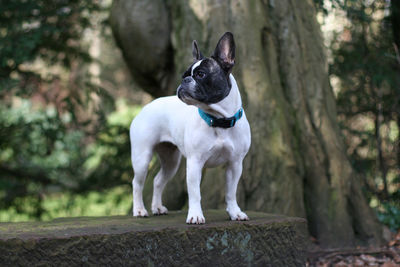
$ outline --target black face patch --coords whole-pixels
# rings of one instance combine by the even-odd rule
[[[183,79],[186,77],[191,76],[191,70],[193,66],[196,62],[192,64],[191,64],[189,68],[186,70],[182,76],[182,80]]]
[[[187,71],[182,76],[183,80],[181,84],[181,88],[182,92],[188,95],[192,98],[200,102],[207,104],[211,104],[219,102],[223,99],[229,94],[231,87],[229,80],[229,74],[226,73],[217,62],[217,61],[211,58],[205,58],[193,71],[193,76],[192,73],[192,68],[197,62],[191,65]],[[188,79],[184,79],[191,76],[194,82],[188,82],[187,83]]]

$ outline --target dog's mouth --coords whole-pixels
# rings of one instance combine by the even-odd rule
[[[188,104],[190,104],[187,102],[192,102],[196,100],[184,89],[180,86],[179,86],[177,90],[177,95],[179,99]]]
[[[190,93],[183,89],[182,89],[180,85],[177,90],[177,95],[180,100],[186,104],[189,105],[199,106],[203,104],[202,103],[191,96]]]
[[[181,86],[182,85],[180,85],[177,90],[177,94],[178,98],[182,100],[182,102],[185,97],[185,94],[184,89],[183,91]]]

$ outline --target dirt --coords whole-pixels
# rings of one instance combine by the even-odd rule
[[[396,267],[400,266],[400,229],[397,234],[393,235],[393,239],[384,246],[380,247],[361,247],[342,249],[322,249],[315,244],[315,240],[312,240],[314,244],[313,248],[309,253],[306,267],[307,266],[312,267],[330,267],[353,266],[357,267],[366,266]]]

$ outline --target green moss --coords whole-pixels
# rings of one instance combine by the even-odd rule
[[[185,224],[187,211],[176,211],[164,216],[152,216],[145,218],[137,218],[130,216],[91,217],[60,218],[47,222],[34,222],[12,223],[0,223],[0,239],[18,238],[25,239],[32,237],[45,237],[52,236],[57,237],[74,236],[78,235],[96,233],[100,230],[106,233],[119,233],[131,231],[140,231],[152,229],[179,228],[185,229],[195,227],[213,227],[217,229],[223,229],[227,226],[243,227],[249,224],[256,224],[267,221],[271,224],[278,221],[282,225],[286,225],[285,220],[293,221],[293,218],[289,219],[288,217],[257,212],[247,212],[252,221],[243,223],[230,221],[226,212],[221,210],[205,210],[206,225],[195,226]]]

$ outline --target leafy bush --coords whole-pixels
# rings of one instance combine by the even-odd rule
[[[70,114],[66,113],[61,116],[51,107],[35,109],[29,100],[20,100],[19,104],[13,107],[0,107],[0,196],[4,201],[0,202],[0,220],[11,220],[48,219],[57,216],[71,216],[117,214],[121,214],[121,209],[128,213],[131,198],[130,187],[132,176],[132,170],[130,159],[129,125],[133,117],[139,112],[140,108],[136,106],[128,106],[124,101],[117,101],[117,110],[109,115],[99,131],[92,136],[87,133],[70,127]],[[103,198],[108,199],[107,204],[101,205],[94,204]],[[114,212],[109,211],[114,204]],[[90,212],[96,210],[96,213]]]
[[[82,170],[81,163],[85,156],[85,151],[81,149],[83,140],[83,132],[76,130],[71,130],[67,128],[69,117],[68,113],[61,116],[51,107],[36,110],[32,108],[31,102],[27,100],[20,100],[20,104],[11,108],[0,107],[0,194],[4,201],[0,202],[0,208],[6,208],[14,204],[17,211],[25,212],[32,216],[40,217],[43,211],[40,207],[41,198],[48,192],[56,192],[66,189],[70,189],[78,185]],[[35,197],[37,204],[34,209],[26,207],[23,202],[17,200],[26,196]]]
[[[16,220],[47,219],[57,216],[67,216],[113,214],[117,211],[128,211],[127,206],[131,197],[130,191],[132,175],[130,163],[129,124],[139,109],[117,100],[125,96],[120,87],[124,69],[111,64],[110,57],[115,58],[116,48],[106,48],[105,43],[112,43],[111,31],[107,24],[108,12],[111,2],[107,0],[72,1],[26,0],[0,1],[0,199],[0,220]],[[125,91],[131,90],[131,84],[126,82]],[[104,198],[108,205],[98,205]]]
[[[381,209],[378,209],[377,213],[378,217],[379,220],[384,224],[388,226],[391,230],[395,232],[399,230],[400,228],[400,207],[399,203],[396,203],[386,202],[381,205]]]

